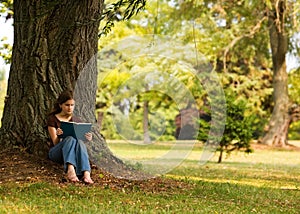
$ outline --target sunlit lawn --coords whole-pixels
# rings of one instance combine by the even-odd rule
[[[180,165],[167,173],[167,177],[185,178],[191,180],[198,180],[222,183],[224,182],[246,184],[254,186],[262,186],[286,189],[300,189],[300,151],[286,151],[281,149],[267,150],[256,150],[252,153],[248,154],[241,152],[233,152],[228,156],[224,157],[222,164],[217,164],[218,152],[207,162],[204,163],[200,162],[200,158],[203,152],[202,148],[197,142],[186,159],[184,159]],[[172,148],[171,146],[158,143],[156,144],[143,146],[130,143],[109,143],[109,146],[114,153],[126,160],[132,158],[132,160],[136,161],[160,157],[169,152]],[[300,146],[300,143],[294,142],[295,145]],[[183,151],[183,153],[188,152],[188,149]]]
[[[73,185],[59,186],[43,183],[29,183],[24,185],[12,184],[0,184],[0,213],[273,213],[299,213],[300,207],[300,151],[288,151],[276,149],[272,150],[256,150],[249,155],[239,152],[234,152],[220,164],[216,163],[217,159],[217,154],[205,164],[200,164],[199,160],[202,154],[202,148],[197,143],[187,158],[178,166],[163,176],[173,179],[179,179],[192,185],[192,189],[184,189],[176,188],[160,192],[145,192],[138,188],[131,190],[126,189],[120,190],[115,190],[108,188],[75,186]],[[117,155],[124,158],[138,160],[154,159],[167,153],[172,147],[161,143],[145,146],[139,146],[123,143],[108,143],[111,150]]]
[[[169,175],[177,176],[180,175],[188,176],[189,179],[202,180],[213,182],[246,184],[253,186],[278,188],[285,189],[300,189],[300,161],[299,152],[265,151],[257,151],[248,155],[241,153],[234,153],[220,164],[216,164],[216,158],[211,159],[215,162],[210,162],[202,166],[197,166],[197,156],[195,156],[191,159],[186,160],[183,165],[173,170]]]

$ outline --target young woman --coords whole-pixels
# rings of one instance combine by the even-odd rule
[[[91,169],[88,155],[87,151],[86,146],[82,140],[78,140],[72,136],[68,136],[64,138],[58,137],[63,134],[63,130],[60,127],[60,121],[66,121],[81,122],[77,118],[73,117],[73,112],[75,104],[75,100],[73,98],[73,94],[71,90],[66,90],[61,93],[56,102],[53,109],[49,115],[47,123],[48,130],[52,143],[51,147],[49,151],[49,158],[55,162],[64,164],[64,170],[67,174],[68,180],[72,182],[79,182],[80,177],[85,184],[92,184],[93,182],[90,175]],[[92,141],[92,133],[86,133],[85,136],[87,141]]]

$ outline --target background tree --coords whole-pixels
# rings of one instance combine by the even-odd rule
[[[217,37],[220,35],[218,43],[214,42],[211,44],[219,44],[216,48],[223,56],[215,55],[216,69],[226,75],[234,76],[231,73],[238,74],[233,78],[225,78],[225,88],[228,84],[234,88],[244,88],[242,91],[248,93],[246,96],[250,99],[254,96],[249,96],[251,92],[245,88],[251,81],[248,79],[242,84],[238,79],[242,79],[240,75],[250,78],[251,74],[262,75],[261,79],[272,80],[273,84],[273,98],[274,102],[259,95],[260,103],[266,101],[266,106],[269,110],[273,110],[272,116],[269,121],[268,129],[261,142],[265,144],[280,146],[286,145],[287,141],[287,135],[290,122],[289,108],[290,104],[288,96],[286,62],[285,56],[290,48],[298,49],[288,44],[291,38],[297,30],[299,25],[296,20],[299,20],[299,1],[283,1],[265,1],[264,3],[251,1],[239,1],[235,2],[225,1],[220,1],[216,2],[210,1],[186,1],[181,5],[195,5],[201,10],[203,5],[207,6],[205,17],[211,17],[205,22],[199,22],[213,32],[212,37]],[[193,10],[186,10],[185,16],[190,17]],[[274,77],[268,77],[271,70]],[[190,7],[179,6],[183,10]],[[263,115],[268,117],[268,114]]]
[[[292,28],[292,23],[288,21],[294,16],[298,16],[292,12],[300,13],[297,11],[291,11],[291,6],[298,6],[292,1],[280,0],[278,1],[266,1],[267,5],[266,14],[267,12],[269,31],[269,36],[272,56],[273,72],[273,90],[274,107],[273,112],[268,125],[267,132],[261,140],[263,144],[273,145],[278,146],[283,146],[287,145],[288,130],[291,123],[289,111],[291,105],[288,94],[288,76],[286,66],[286,56],[288,49],[289,37],[291,37],[291,32],[289,32],[289,28]],[[290,11],[293,15],[289,15]]]
[[[271,60],[269,52],[269,47],[268,32],[266,22],[267,19],[260,10],[265,8],[261,3],[255,2],[248,4],[241,2],[238,4],[232,2],[222,1],[217,2],[207,1],[174,1],[172,5],[167,1],[148,1],[145,12],[134,17],[130,22],[122,23],[122,28],[116,28],[108,37],[103,39],[100,44],[104,46],[110,43],[118,42],[121,39],[130,35],[141,35],[149,33],[170,38],[170,40],[179,41],[185,44],[196,46],[197,50],[205,56],[219,74],[224,88],[230,87],[241,97],[246,97],[249,102],[247,102],[248,111],[257,116],[255,125],[256,129],[256,137],[262,135],[263,129],[262,129],[271,113],[272,101],[271,102],[272,87],[271,83],[272,79]],[[200,108],[203,102],[202,98],[201,83],[197,83],[193,77],[185,78],[183,73],[175,75],[187,85],[194,85],[193,87],[189,87]],[[175,64],[169,68],[163,68],[164,72],[177,73]],[[166,50],[174,51],[177,47],[169,45]],[[190,78],[190,82],[184,81]],[[141,44],[136,47],[143,47]],[[196,58],[194,54],[191,58]]]

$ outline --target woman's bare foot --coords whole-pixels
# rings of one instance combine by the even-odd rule
[[[68,164],[68,168],[67,175],[68,180],[72,182],[78,182],[79,180],[77,176],[73,165],[72,164]]]
[[[90,176],[90,172],[88,171],[84,171],[83,179],[82,179],[84,183],[89,184],[93,184],[94,183]]]

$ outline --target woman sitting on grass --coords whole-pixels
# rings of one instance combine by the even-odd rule
[[[83,182],[87,184],[92,184],[93,182],[90,175],[91,169],[90,165],[87,151],[86,146],[82,140],[79,140],[71,136],[68,136],[64,138],[60,138],[64,131],[60,127],[60,121],[66,121],[81,122],[73,116],[73,112],[75,104],[75,100],[73,98],[73,94],[71,90],[66,90],[61,93],[56,102],[53,109],[50,113],[47,123],[48,130],[52,143],[51,147],[48,154],[50,159],[55,162],[64,164],[64,170],[67,174],[67,179],[72,182],[79,182],[81,178]],[[92,133],[85,133],[85,137],[87,141],[92,141]]]

